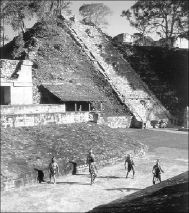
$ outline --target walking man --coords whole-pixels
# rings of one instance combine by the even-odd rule
[[[153,180],[152,181],[154,185],[156,183],[156,179],[157,181],[158,179],[161,184],[161,172],[164,173],[164,172],[161,167],[160,164],[160,162],[158,158],[156,162],[156,163],[153,167],[152,171],[153,175]]]
[[[93,153],[92,149],[90,149],[88,154],[87,157],[87,163],[89,166],[89,172],[90,174],[91,167],[91,163],[95,162],[95,155]]]
[[[53,157],[50,164],[49,165],[50,180],[50,184],[51,182],[51,178],[55,179],[54,180],[54,182],[52,183],[56,184],[56,174],[59,173],[59,167],[56,161],[55,157]]]
[[[95,155],[93,153],[92,149],[90,149],[88,154],[87,157],[87,163],[89,166],[89,171],[91,178],[91,185],[93,184],[95,179],[97,176],[97,168],[95,164]]]
[[[125,162],[124,166],[125,164],[125,170],[127,170],[126,178],[128,178],[128,175],[132,169],[133,175],[133,179],[135,174],[135,169],[134,168],[135,164],[134,163],[132,158],[131,160],[131,156],[129,153],[126,158]]]
[[[98,171],[96,166],[95,163],[96,162],[92,162],[90,165],[90,170],[91,182],[91,186],[93,184],[97,176],[97,171]]]

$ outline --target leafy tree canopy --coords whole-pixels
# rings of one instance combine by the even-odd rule
[[[158,1],[138,0],[130,9],[126,11],[122,11],[122,16],[127,18],[132,26],[137,28],[139,32],[140,32],[144,35],[150,33],[154,31],[162,38],[163,38],[167,41],[172,38],[176,38],[182,35],[188,35],[188,1],[184,0],[171,0],[161,1],[163,0]]]
[[[14,31],[18,30],[19,31],[24,32],[25,30],[25,22],[26,18],[31,19],[34,15],[38,17],[39,20],[48,21],[48,20],[52,20],[62,13],[63,10],[71,12],[69,10],[70,1],[58,0],[6,0],[2,0],[1,5],[1,17],[0,15],[1,20],[4,19],[6,23],[11,25]]]
[[[112,12],[109,7],[105,5],[102,3],[93,3],[91,4],[83,4],[79,9],[80,14],[83,18],[83,21],[86,23],[92,23],[96,25],[97,26],[106,26],[108,24],[105,18],[107,16],[112,14]]]

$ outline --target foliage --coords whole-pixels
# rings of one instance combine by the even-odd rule
[[[25,22],[24,22],[26,18],[31,18],[33,15],[33,10],[31,6],[30,8],[31,1],[29,0],[21,1],[23,0],[17,0],[15,1],[12,0],[8,1],[3,1],[4,3],[3,14],[3,18],[4,18],[6,23],[11,25],[14,31],[25,32]]]
[[[108,24],[106,20],[105,21],[105,17],[112,14],[112,12],[109,7],[105,5],[102,3],[93,3],[91,4],[83,4],[79,9],[80,14],[83,18],[83,21],[86,23],[91,24],[91,23],[96,25],[97,26],[104,26]]]
[[[129,21],[131,26],[135,27],[144,37],[146,33],[147,34],[150,30],[151,29],[150,24],[148,21],[148,13],[145,11],[141,14],[140,15],[141,11],[139,11],[139,7],[138,4],[133,6],[132,6],[130,10],[124,11],[122,11],[122,15],[121,15],[122,17],[126,16],[126,17]]]
[[[27,19],[31,19],[34,15],[37,16],[40,21],[43,20],[43,21],[55,19],[58,15],[62,14],[62,11],[65,10],[70,12],[69,9],[70,2],[69,1],[59,0],[47,0],[49,1],[41,0],[42,1],[34,0],[12,0],[6,1],[8,0],[2,0],[3,4],[1,8],[1,18],[5,19],[6,23],[11,25],[14,31],[19,31],[23,33],[25,32],[25,22]]]
[[[18,31],[18,34],[23,33],[25,32],[26,28],[26,21],[29,20],[34,17],[34,16],[38,18],[39,21],[41,21],[45,22],[49,24],[53,24],[56,17],[64,12],[70,13],[69,7],[70,3],[70,1],[58,0],[39,0],[41,1],[35,0],[2,0],[0,9],[1,11],[0,15],[1,23],[1,38],[0,40],[2,44],[3,47],[4,45],[4,41],[8,38],[4,35],[4,31],[5,25],[11,25],[14,31]]]
[[[14,48],[12,53],[12,57],[15,58],[13,59],[21,57],[23,54],[24,52],[25,54],[25,47],[24,49],[25,43],[23,38],[23,34],[21,33],[20,32],[19,37],[18,35],[15,39],[15,43]]]
[[[1,34],[0,39],[0,46],[4,46],[4,42],[7,41],[8,41],[8,37],[4,34],[4,27],[2,26],[0,26],[0,30]]]
[[[71,12],[69,8],[71,3],[69,0],[65,1],[66,0],[47,0],[49,1],[43,0],[40,1],[36,0],[32,0],[32,7],[33,7],[36,14],[39,20],[40,21],[49,22],[47,21],[52,20],[57,19],[55,18],[63,13],[70,14]]]
[[[117,46],[125,58],[135,71],[135,72],[139,74],[142,80],[147,84],[149,88],[156,96],[166,108],[170,111],[172,115],[181,118],[180,114],[187,105],[188,95],[188,53],[189,53],[187,49],[170,49],[159,47],[155,47],[153,46],[149,47],[134,46],[130,46],[126,44],[119,44]]]
[[[176,38],[185,33],[188,32],[188,1],[183,0],[179,0],[175,1],[174,0],[160,1],[156,1],[138,0],[130,9],[126,11],[122,11],[122,16],[127,18],[130,22],[131,26],[135,27],[144,35],[151,32],[154,30],[160,37],[165,39],[166,42],[172,38]]]

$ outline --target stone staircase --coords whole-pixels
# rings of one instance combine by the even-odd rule
[[[108,82],[117,94],[120,99],[130,110],[136,119],[136,121],[145,122],[147,127],[151,127],[151,120],[164,120],[169,121],[173,118],[169,112],[149,89],[147,85],[143,82],[135,71],[131,67],[129,63],[125,60],[116,47],[114,47],[111,41],[101,30],[96,28],[92,26],[84,25],[77,21],[76,21],[71,24],[71,26],[65,23],[68,32],[79,46],[83,49],[90,59]],[[116,66],[111,61],[118,63],[118,66],[114,67]]]

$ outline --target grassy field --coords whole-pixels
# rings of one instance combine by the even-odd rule
[[[184,202],[188,199],[187,184],[188,173],[183,174],[174,180],[163,181],[188,170],[188,153],[187,149],[188,143],[187,139],[189,135],[178,133],[158,130],[122,129],[113,129],[103,126],[90,123],[86,124],[75,124],[55,126],[31,127],[11,129],[13,128],[2,129],[2,157],[1,168],[2,174],[11,177],[17,177],[23,173],[29,172],[35,168],[46,169],[51,158],[54,154],[58,160],[62,174],[71,169],[69,160],[74,160],[80,164],[85,163],[87,153],[89,148],[93,148],[98,162],[101,160],[116,157],[123,157],[128,150],[136,149],[140,146],[137,142],[142,142],[150,147],[150,152],[141,158],[137,157],[134,160],[136,167],[136,174],[134,179],[131,178],[125,179],[124,161],[117,162],[116,165],[99,168],[98,177],[96,183],[91,188],[88,171],[73,175],[60,176],[58,177],[56,186],[49,184],[28,185],[20,190],[5,192],[3,196],[3,207],[8,213],[11,210],[19,212],[22,211],[49,211],[55,212],[65,210],[65,212],[86,212],[97,206],[108,203],[110,212],[121,212],[125,212],[129,208],[132,213],[136,208],[138,212],[151,212],[152,208],[155,208],[154,212],[167,212],[167,209],[171,209],[172,213],[176,206],[181,210],[185,209]],[[157,158],[161,160],[161,165],[164,172],[162,175],[163,182],[152,187],[147,187],[152,185],[152,174],[151,170],[154,163]],[[136,191],[139,194],[130,195],[131,200],[127,200],[127,197],[122,197]],[[93,209],[98,212],[103,211],[106,206]],[[117,198],[121,200],[110,203]],[[45,180],[48,180],[47,175]]]
[[[69,161],[74,161],[78,163],[78,165],[85,164],[86,160],[86,156],[90,148],[93,148],[97,161],[117,157],[123,157],[128,150],[133,150],[138,147],[141,146],[124,132],[104,126],[103,126],[90,123],[86,124],[54,125],[39,127],[29,127],[1,129],[1,174],[5,177],[18,178],[24,173],[31,172],[35,168],[45,170],[48,166],[52,155],[56,157],[60,166],[60,172],[63,174],[68,172],[71,168]]]
[[[149,146],[149,151],[159,147],[161,147],[176,148],[181,149],[188,150],[188,134],[179,134],[179,131],[178,134],[162,131],[156,131],[145,129],[121,129],[118,131],[125,132],[126,132],[128,136],[132,138],[134,140],[139,141],[144,144],[148,146]]]

